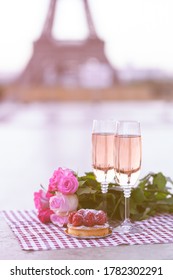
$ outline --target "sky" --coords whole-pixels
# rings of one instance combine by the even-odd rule
[[[124,69],[129,67],[140,68],[148,68],[161,69],[173,73],[173,13],[173,0],[88,0],[90,5],[98,35],[106,42],[106,54],[111,63],[118,69]],[[49,0],[0,0],[0,74],[9,74],[21,72],[27,63],[32,54],[33,41],[37,39],[41,33],[46,14],[48,8]],[[59,0],[57,7],[57,15],[53,30],[54,37],[64,39],[79,39],[86,37],[87,31],[83,15],[82,4],[82,0]]]

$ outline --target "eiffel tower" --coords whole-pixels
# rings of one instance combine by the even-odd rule
[[[33,43],[33,53],[31,58],[26,67],[20,76],[18,82],[24,85],[42,85],[65,86],[91,88],[100,88],[109,87],[115,84],[118,80],[116,70],[112,67],[107,58],[104,51],[105,43],[97,35],[96,31],[88,3],[88,0],[82,0],[86,17],[88,32],[87,38],[83,40],[65,40],[55,39],[52,34],[52,31],[55,18],[56,7],[58,0],[50,0],[48,11],[40,38]]]

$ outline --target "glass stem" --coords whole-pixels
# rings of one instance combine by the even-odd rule
[[[104,183],[106,182],[102,183],[101,184],[101,190],[103,194],[108,192],[108,183]]]
[[[129,187],[125,187],[124,189],[125,205],[125,221],[123,222],[127,223],[130,223],[130,202],[131,188]]]
[[[106,212],[107,214],[107,199],[106,194],[108,191],[108,183],[101,183],[101,187],[102,197],[103,199],[102,210]]]

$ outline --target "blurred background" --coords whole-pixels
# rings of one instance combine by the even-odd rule
[[[143,152],[141,177],[150,172],[162,172],[167,176],[173,177],[172,143],[173,139],[173,44],[172,35],[173,19],[172,15],[173,5],[172,0],[64,0],[0,0],[0,186],[1,190],[0,201],[0,209],[23,209],[33,208],[33,192],[38,190],[41,184],[46,188],[54,170],[59,167],[68,167],[81,174],[92,170],[91,155],[91,132],[93,119],[128,119],[141,121]]]

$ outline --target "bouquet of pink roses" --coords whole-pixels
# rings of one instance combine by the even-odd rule
[[[76,176],[72,170],[68,169],[58,168],[53,174],[49,181],[48,191],[41,189],[37,192],[34,193],[34,200],[35,206],[38,211],[38,216],[39,220],[43,223],[47,223],[51,222],[59,226],[62,226],[68,223],[68,216],[70,212],[77,210],[78,204],[78,198],[75,192],[77,191],[79,184]]]

